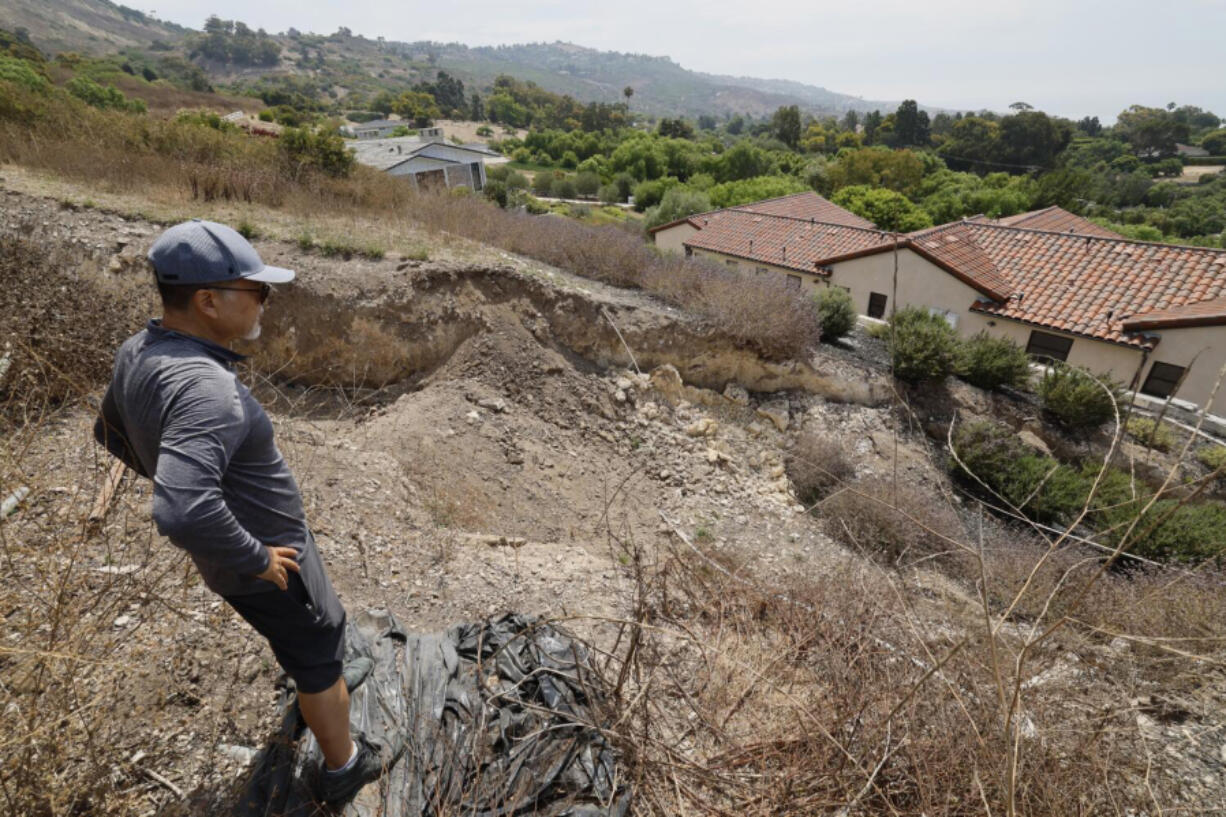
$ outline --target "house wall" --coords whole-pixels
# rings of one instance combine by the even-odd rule
[[[1175,397],[1200,406],[1204,406],[1212,393],[1220,371],[1226,363],[1226,326],[1168,329],[1150,333],[1161,337],[1150,357],[1140,383],[1148,376],[1148,371],[1154,362],[1161,362],[1190,368]],[[1226,417],[1226,382],[1210,406],[1211,413]]]
[[[913,306],[941,309],[950,313],[953,321],[961,333],[965,334],[970,315],[969,307],[984,296],[949,273],[906,248],[899,251],[896,303],[894,290],[893,253],[881,253],[834,264],[829,278],[830,284],[848,288],[858,313],[867,315],[870,293],[883,293],[888,298],[884,317],[888,317],[892,310]]]
[[[684,222],[669,228],[657,231],[654,235],[655,244],[663,251],[684,254],[683,242],[699,230],[688,223]]]
[[[806,291],[813,291],[827,287],[827,282],[824,276],[806,273],[793,269],[756,261],[752,261],[702,249],[694,249],[693,257],[704,258],[714,263],[726,266],[734,267],[743,272],[753,272],[760,271],[764,274],[780,274],[800,279],[800,287]]]

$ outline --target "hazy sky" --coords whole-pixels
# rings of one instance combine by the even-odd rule
[[[338,0],[124,0],[165,19],[198,29],[211,12],[277,33],[289,27],[328,34],[345,25],[356,34],[404,41],[431,40],[478,45],[564,40],[595,48],[670,57],[686,68],[715,73],[796,80],[871,99],[916,98],[924,104],[952,108],[1002,110],[1019,99],[1049,112],[1068,116],[1097,115],[1107,121],[1132,102],[1160,107],[1171,101],[1205,107],[1226,117],[1226,75],[1222,35],[1226,28],[1226,0],[1185,0],[1169,5],[1133,0],[1037,0],[1003,3],[986,0],[863,0],[835,3],[794,0],[514,0],[413,1]]]

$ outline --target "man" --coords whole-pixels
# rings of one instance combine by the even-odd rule
[[[291,282],[295,272],[264,265],[251,244],[230,227],[197,219],[165,230],[148,253],[163,304],[163,316],[124,343],[116,355],[114,374],[94,430],[99,442],[138,473],[153,480],[153,517],[159,532],[190,554],[207,586],[220,595],[269,642],[280,665],[296,684],[300,711],[322,750],[325,765],[318,777],[317,794],[325,803],[342,804],[397,759],[397,753],[374,744],[361,735],[354,741],[349,732],[349,692],[370,669],[370,662],[343,668],[345,613],[328,579],[309,528],[296,482],[274,443],[273,428],[265,412],[233,372],[234,364],[244,358],[227,347],[234,339],[256,340],[271,284]]]

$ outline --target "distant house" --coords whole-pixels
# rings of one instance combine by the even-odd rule
[[[884,320],[896,309],[915,305],[940,314],[967,337],[981,331],[1014,340],[1037,358],[1066,361],[1111,376],[1145,395],[1210,405],[1212,413],[1226,417],[1226,388],[1214,396],[1214,384],[1226,361],[1226,250],[1131,241],[1057,206],[994,220],[980,216],[908,234],[883,232],[812,193],[696,215],[655,229],[654,238],[660,247],[762,274],[784,274],[796,287],[815,290],[832,285],[847,289],[861,315]]]
[[[414,129],[412,122],[404,120],[394,120],[380,119],[349,126],[349,131],[358,139],[379,139],[391,136],[399,128]],[[416,129],[423,140],[433,139],[442,140],[442,127],[428,127]]]
[[[360,140],[352,145],[356,161],[386,172],[391,175],[405,177],[417,188],[444,188],[467,187],[475,191],[483,190],[486,183],[485,165],[487,161],[506,161],[503,157],[483,145],[457,145],[444,142],[440,131],[425,138],[413,137]]]
[[[1187,157],[1191,158],[1200,157],[1206,157],[1210,155],[1207,149],[1197,146],[1193,146],[1177,143],[1176,146],[1176,154],[1182,157]]]

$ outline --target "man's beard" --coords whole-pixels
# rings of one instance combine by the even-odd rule
[[[253,341],[259,338],[261,333],[261,327],[260,318],[262,317],[263,307],[261,306],[258,314],[251,327],[240,338],[245,341]]]

